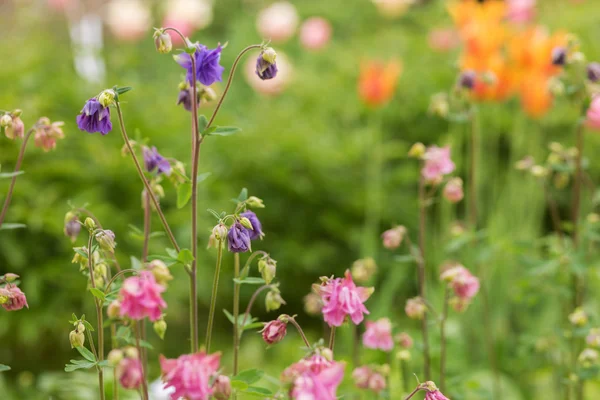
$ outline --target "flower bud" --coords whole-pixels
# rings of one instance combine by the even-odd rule
[[[82,322],[78,323],[77,328],[76,330],[81,333],[85,332],[85,326]]]
[[[263,200],[255,196],[251,196],[246,200],[245,204],[252,208],[265,208],[263,201]]]
[[[396,343],[401,347],[408,349],[412,348],[413,344],[413,340],[409,334],[405,332],[401,332],[403,333],[397,334],[394,338]]]
[[[19,275],[12,273],[7,273],[2,277],[4,281],[9,283],[12,282],[13,282],[19,278]]]
[[[589,333],[586,338],[586,342],[589,346],[597,348],[600,348],[600,328],[593,328],[591,329],[590,329]]]
[[[405,349],[406,350],[401,350],[396,353],[396,357],[398,360],[405,361],[410,361],[411,357],[411,355],[410,351]]]
[[[164,287],[166,287],[169,281],[173,279],[169,269],[163,261],[157,259],[152,261],[147,265],[149,270],[150,270],[158,284]]]
[[[268,80],[276,77],[278,71],[276,63],[276,54],[275,50],[269,47],[262,51],[259,55],[257,59],[256,66],[256,74],[260,79],[264,80]]]
[[[240,222],[245,228],[253,230],[253,228],[252,224],[249,219],[245,217],[241,217],[240,220]]]
[[[130,358],[139,358],[139,354],[138,349],[132,346],[129,346],[125,348],[124,347],[124,351],[125,357]]]
[[[213,228],[212,233],[212,234],[216,240],[222,241],[226,240],[228,232],[227,226],[223,223],[219,223]]]
[[[427,309],[427,308],[421,297],[416,297],[407,300],[405,307],[405,311],[408,317],[412,319],[419,319],[419,320],[423,318]]]
[[[369,384],[369,379],[374,372],[367,366],[363,366],[354,369],[352,373],[352,378],[356,387],[360,389],[366,389],[369,387],[368,382]]]
[[[260,330],[264,341],[269,345],[275,344],[281,341],[285,336],[287,332],[287,322],[282,321],[278,319],[269,322],[265,324],[263,330]]]
[[[232,389],[231,390],[231,386],[230,377],[223,375],[219,375],[216,379],[212,387],[213,391],[213,397],[217,400],[227,400],[230,398]]]
[[[476,72],[471,70],[466,70],[468,71],[463,71],[459,77],[458,84],[462,88],[470,90],[474,88],[477,76]]]
[[[587,348],[582,351],[578,357],[579,364],[580,363],[581,363],[583,367],[588,368],[596,364],[597,364],[599,358],[599,354],[597,350],[589,348]]]
[[[418,142],[414,144],[413,144],[408,153],[408,156],[414,158],[421,158],[424,156],[426,149],[425,145],[422,143]]]
[[[368,384],[368,389],[376,393],[378,393],[382,391],[382,390],[386,388],[386,382],[385,378],[382,374],[375,372],[374,372],[369,379]]]
[[[103,107],[107,107],[114,103],[115,97],[116,95],[114,91],[110,89],[108,89],[101,92],[101,93],[98,97],[98,101]]]
[[[367,282],[377,271],[377,267],[376,263],[374,259],[370,257],[362,259],[356,260],[353,264],[351,270],[351,274],[355,281],[360,283]]]
[[[558,66],[564,66],[566,62],[567,56],[567,49],[561,46],[559,47],[555,47],[552,51],[551,57],[552,63],[553,65]]]
[[[322,309],[323,305],[321,298],[318,294],[312,292],[303,297],[304,305],[304,309],[307,314],[312,316],[316,316],[320,314]]]
[[[276,261],[269,257],[265,257],[258,261],[258,269],[263,279],[265,280],[266,284],[270,284],[274,278],[276,274]]]
[[[593,62],[587,65],[587,74],[588,78],[590,81],[595,83],[600,81],[600,63],[596,62]]]
[[[12,122],[10,125],[5,127],[5,134],[8,139],[23,138],[25,129],[23,121],[17,116],[13,114],[12,118]]]
[[[95,235],[96,240],[98,243],[101,249],[108,252],[113,253],[116,245],[115,241],[115,237],[114,233],[110,230],[99,230]]]
[[[530,170],[532,175],[537,178],[542,178],[547,176],[549,171],[548,170],[548,169],[542,166],[538,165],[534,165]]]
[[[397,249],[401,244],[407,231],[404,226],[397,226],[393,228],[388,230],[384,231],[381,236],[383,245],[386,249],[393,250]]]
[[[153,323],[153,328],[155,332],[161,339],[162,340],[163,339],[167,329],[167,325],[166,321],[163,320],[165,319],[161,319]]]
[[[319,354],[327,360],[330,361],[334,361],[333,352],[332,350],[326,347],[320,349]]]
[[[171,36],[162,29],[157,29],[154,34],[154,39],[156,48],[159,53],[163,54],[167,54],[171,52],[172,48],[172,43]]]
[[[265,300],[266,308],[267,312],[278,309],[282,306],[280,305],[286,304],[286,303],[281,296],[279,290],[277,289],[272,289],[266,296]]]
[[[69,335],[69,340],[72,348],[78,347],[82,347],[84,344],[85,340],[85,336],[83,332],[79,332],[76,328],[75,330],[71,331]]]
[[[461,178],[451,178],[446,184],[443,191],[443,195],[445,199],[452,203],[456,203],[462,200],[464,196],[463,187],[463,182]]]
[[[0,127],[4,128],[12,126],[13,121],[11,115],[9,114],[5,114],[0,117]]]
[[[120,315],[120,311],[121,305],[120,301],[116,300],[114,300],[108,305],[107,310],[107,316],[112,319],[117,319]]]
[[[210,102],[216,100],[218,96],[217,95],[213,88],[206,86],[208,87],[204,87],[198,92],[199,98],[200,96],[200,101],[204,101],[205,103]]]
[[[84,222],[85,227],[89,230],[92,231],[96,229],[96,224],[93,218],[87,217]]]
[[[118,349],[113,349],[108,353],[107,358],[108,361],[110,365],[115,366],[119,364],[122,359],[123,361],[124,355],[124,354],[122,350]]]
[[[576,326],[582,326],[586,325],[588,321],[588,317],[585,311],[580,307],[578,307],[570,314],[568,318],[571,323],[572,324]]]
[[[108,270],[107,265],[104,263],[99,263],[94,266],[94,272],[95,276],[99,277],[103,277],[102,278],[107,276]]]

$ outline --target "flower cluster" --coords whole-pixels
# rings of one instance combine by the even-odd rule
[[[337,388],[343,379],[345,364],[333,361],[331,352],[327,349],[316,350],[315,354],[303,359],[284,370],[281,376],[282,383],[291,384],[290,393],[292,399],[296,400],[311,399],[334,400],[337,398]]]
[[[386,381],[385,374],[381,370],[381,368],[375,368],[368,366],[362,366],[354,369],[352,373],[352,377],[357,388],[362,389],[367,389],[373,391],[374,393],[378,393],[386,388]]]
[[[388,352],[392,350],[394,345],[392,334],[392,324],[389,318],[381,318],[376,321],[366,321],[366,330],[363,336],[363,344],[366,348],[377,349]]]
[[[450,304],[454,307],[456,311],[464,311],[471,301],[479,291],[480,287],[480,283],[478,278],[471,274],[471,272],[463,266],[458,264],[453,264],[440,274],[440,279],[445,282],[447,282],[452,289],[455,297],[450,300]]]

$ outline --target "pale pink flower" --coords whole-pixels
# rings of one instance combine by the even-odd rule
[[[204,352],[200,352],[195,354],[183,355],[176,359],[168,359],[161,355],[160,362],[162,373],[162,378],[165,383],[165,387],[175,389],[170,395],[171,400],[176,400],[182,398],[189,400],[208,400],[213,393],[213,389],[210,385],[211,379],[216,377],[220,361],[220,353],[215,353],[209,356]]]
[[[366,330],[363,336],[363,344],[366,348],[375,349],[379,349],[388,352],[392,350],[394,345],[392,334],[392,325],[389,318],[381,318],[374,322],[370,321],[366,321]]]
[[[258,15],[256,23],[256,27],[260,35],[266,40],[270,40],[276,43],[285,42],[293,36],[296,30],[299,21],[299,17],[295,7],[292,3],[285,1],[280,1],[272,4],[268,7],[262,10]],[[278,63],[279,65],[279,56]]]
[[[431,49],[440,52],[446,52],[452,50],[456,48],[460,45],[460,37],[458,33],[455,29],[451,28],[440,28],[430,31],[428,38],[428,42]]]
[[[362,366],[354,369],[352,373],[352,378],[356,387],[362,389],[367,389],[369,386],[369,380],[373,372],[368,366]]]
[[[380,392],[386,388],[386,381],[385,377],[381,374],[377,372],[373,372],[373,373],[370,378],[368,384],[368,389],[376,393]]]
[[[424,400],[450,400],[445,396],[438,390],[434,390],[436,391],[427,392]]]
[[[453,297],[449,300],[449,304],[452,309],[457,312],[461,313],[465,311],[469,307],[470,303],[469,299],[462,298],[458,297]]]
[[[147,317],[152,321],[156,321],[161,318],[163,309],[168,307],[161,295],[166,289],[157,283],[153,274],[149,271],[145,270],[139,272],[138,276],[129,277],[124,281],[119,293],[121,298],[120,316],[136,320],[140,320]]]
[[[507,10],[507,19],[515,23],[526,23],[532,20],[535,14],[536,0],[506,0]]]
[[[136,41],[144,38],[151,27],[152,22],[149,8],[142,0],[112,0],[107,4],[106,17],[106,22],[110,30],[115,37],[121,40],[132,41]]]
[[[308,371],[297,377],[294,381],[291,391],[291,398],[295,400],[337,400],[337,388],[343,379],[345,364],[334,362],[330,366],[317,373]]]
[[[120,362],[117,367],[117,375],[119,379],[121,386],[127,389],[137,389],[142,383],[143,375],[142,366],[141,362],[139,358],[123,358]]]
[[[271,345],[280,342],[285,336],[287,332],[287,323],[283,321],[279,320],[274,320],[265,324],[263,330],[261,331],[263,339],[268,345]]]
[[[402,332],[398,334],[394,338],[397,344],[401,347],[408,349],[412,348],[413,344],[413,340],[411,336],[407,333],[406,332]]]
[[[311,50],[319,50],[326,46],[330,41],[332,33],[332,27],[328,20],[321,17],[313,17],[306,20],[302,25],[300,31],[300,42],[304,48]]]
[[[34,142],[35,146],[43,149],[43,151],[47,152],[55,148],[58,139],[64,139],[64,134],[62,128],[64,124],[62,121],[52,122],[47,117],[41,117],[36,124],[37,127],[35,131]]]
[[[194,33],[195,29],[191,23],[186,20],[172,16],[167,14],[162,22],[162,26],[166,27],[170,27],[178,29],[184,36],[189,37]],[[183,40],[179,35],[172,31],[167,31],[171,38],[173,45],[183,45]]]
[[[443,195],[448,201],[452,203],[456,203],[462,200],[464,196],[463,187],[463,183],[462,179],[458,178],[451,178],[446,184],[443,191]]]
[[[313,286],[319,295],[320,294],[323,304],[322,312],[324,316],[324,320],[331,326],[341,326],[347,316],[351,319],[354,324],[360,324],[364,318],[364,314],[369,314],[369,312],[363,304],[370,296],[374,292],[374,288],[357,287],[353,281],[350,270],[347,270],[344,278],[329,279],[321,285]]]
[[[469,300],[473,298],[478,292],[480,288],[480,284],[479,279],[470,273],[467,269],[463,269],[461,273],[456,276],[453,280],[451,284],[454,291],[455,295],[464,300]]]
[[[589,346],[596,347],[596,348],[600,347],[600,328],[592,328],[586,338],[586,342]]]
[[[421,172],[424,178],[429,181],[438,181],[445,175],[452,173],[455,169],[455,165],[450,158],[450,149],[447,145],[446,147],[430,146],[427,149],[424,155],[425,164]]]
[[[64,11],[68,9],[69,7],[73,5],[74,1],[75,0],[48,0],[48,6],[57,11]]]
[[[284,370],[281,375],[281,381],[285,383],[293,383],[297,377],[307,372],[317,374],[333,365],[333,361],[321,354],[314,354],[309,357],[303,359],[298,362],[291,365]]]
[[[5,310],[10,311],[16,311],[28,306],[27,300],[25,294],[16,286],[8,285],[0,289],[0,297],[3,301],[2,306]]]
[[[424,315],[427,310],[427,306],[426,305],[421,297],[416,297],[407,300],[405,307],[405,311],[408,317],[412,319],[423,319]]]
[[[406,233],[406,228],[403,226],[397,226],[397,227],[384,231],[381,236],[383,245],[386,249],[393,250],[398,248],[401,244]]]
[[[189,33],[181,32],[185,35],[188,36],[195,30],[203,29],[209,26],[213,20],[213,5],[211,0],[169,0],[166,9],[166,18],[169,20],[178,21],[183,25],[188,27]],[[170,25],[162,25],[166,27]]]
[[[595,95],[593,98],[589,107],[587,111],[586,118],[586,126],[591,129],[596,130],[600,130],[600,95]]]

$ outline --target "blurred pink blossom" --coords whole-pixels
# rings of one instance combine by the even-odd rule
[[[175,390],[171,394],[171,399],[175,400],[182,398],[197,400],[207,400],[213,392],[211,385],[211,380],[217,377],[220,363],[220,353],[216,353],[209,355],[202,351],[197,353],[182,355],[176,359],[168,359],[161,355],[160,362],[163,380],[166,388],[172,388]]]
[[[295,400],[317,399],[320,400],[337,400],[337,389],[343,378],[345,365],[342,363],[333,362],[332,365],[317,373],[309,371],[306,372],[295,379],[291,391],[291,398]]]
[[[443,195],[445,199],[452,203],[456,203],[462,200],[464,196],[463,187],[463,181],[459,178],[451,178],[446,184],[443,191]]]
[[[106,14],[105,19],[108,26],[113,35],[119,39],[129,41],[136,41],[144,38],[149,31],[152,23],[151,14],[147,4],[140,0],[111,0],[106,7]]]
[[[366,348],[375,349],[379,349],[388,352],[392,350],[394,345],[392,334],[392,325],[389,318],[381,318],[374,322],[372,321],[366,321],[366,330],[363,336],[363,344]]]
[[[535,14],[536,0],[506,0],[507,10],[507,18],[511,21],[515,23],[526,23],[532,20]]]
[[[260,35],[266,40],[270,40],[276,43],[284,42],[290,39],[294,34],[299,22],[299,17],[295,7],[292,3],[285,1],[280,1],[272,4],[268,7],[262,10],[257,16],[256,27]]]
[[[117,367],[117,375],[119,378],[119,382],[121,386],[127,389],[137,389],[142,383],[143,375],[142,366],[141,362],[139,358],[125,358],[121,360]]]
[[[405,307],[405,312],[409,318],[414,319],[423,319],[424,315],[427,310],[427,306],[426,305],[421,297],[414,297],[416,298],[411,298],[407,300]]]
[[[384,231],[381,236],[382,237],[383,245],[386,249],[393,250],[398,248],[401,244],[404,237],[406,233],[406,228],[403,226],[398,226],[391,229]]]
[[[317,374],[334,364],[333,361],[320,354],[314,354],[309,357],[303,359],[291,365],[284,370],[281,375],[281,381],[285,383],[292,383],[299,376],[307,372]]]
[[[460,45],[460,37],[455,29],[451,28],[440,28],[431,30],[428,36],[428,43],[431,49],[440,52],[446,52],[452,50],[456,48]]]
[[[473,275],[464,267],[459,274],[453,279],[451,284],[456,296],[464,300],[469,300],[473,298],[478,292],[480,288],[480,283],[478,278]]]
[[[450,158],[450,147],[446,146],[447,147],[430,146],[427,149],[423,157],[425,164],[422,170],[422,175],[427,181],[434,182],[440,180],[444,175],[452,173],[455,169],[455,165]]]
[[[586,126],[591,129],[596,130],[600,130],[600,95],[593,96],[593,98],[587,111],[586,118]]]
[[[321,17],[311,17],[302,24],[300,31],[300,41],[303,47],[310,50],[319,50],[326,46],[330,41],[332,33],[332,27],[328,20]]]

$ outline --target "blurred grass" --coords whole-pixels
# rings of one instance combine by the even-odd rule
[[[325,52],[305,53],[295,39],[278,48],[291,58],[295,73],[292,85],[280,97],[268,98],[255,93],[239,74],[217,123],[240,126],[244,132],[234,137],[208,139],[202,150],[200,171],[212,174],[200,187],[199,208],[227,209],[241,187],[264,199],[268,207],[259,213],[267,237],[256,247],[268,251],[278,262],[278,275],[288,314],[300,314],[299,320],[315,340],[321,333],[321,322],[302,313],[302,298],[320,275],[341,274],[359,255],[364,213],[365,137],[373,132],[373,116],[359,103],[355,90],[360,61],[371,58],[400,58],[405,66],[394,101],[382,111],[385,148],[383,230],[393,223],[405,224],[412,232],[416,225],[416,165],[404,156],[412,142],[451,143],[461,176],[466,177],[467,129],[426,115],[430,94],[447,89],[454,82],[456,52],[441,54],[428,50],[427,33],[431,27],[452,25],[440,0],[426,3],[395,22],[382,19],[369,1],[296,1],[301,18],[321,14],[333,23],[334,39]],[[29,148],[7,220],[26,223],[29,229],[2,233],[0,244],[0,271],[21,274],[31,308],[20,313],[0,313],[0,361],[14,368],[1,378],[17,382],[11,385],[15,398],[32,398],[44,381],[43,371],[61,371],[72,355],[67,338],[70,312],[92,314],[91,300],[84,296],[86,282],[71,261],[71,244],[62,235],[62,222],[69,198],[75,204],[86,203],[117,236],[119,261],[127,266],[128,256],[141,253],[141,243],[129,237],[127,224],[141,225],[140,182],[129,160],[120,157],[121,138],[116,131],[104,137],[77,131],[74,118],[87,98],[114,84],[134,86],[123,107],[128,130],[149,137],[164,155],[188,160],[189,115],[174,104],[182,71],[169,56],[156,55],[151,38],[135,44],[117,42],[107,35],[104,55],[110,73],[103,85],[90,85],[74,75],[68,30],[62,15],[49,13],[38,1],[3,3],[1,17],[0,108],[22,108],[27,126],[43,115],[65,122],[66,137],[52,154]],[[540,122],[525,118],[515,100],[504,104],[481,105],[481,168],[479,175],[482,224],[495,251],[486,261],[497,356],[508,386],[515,387],[511,399],[542,398],[552,391],[550,372],[541,355],[524,350],[523,339],[551,333],[559,326],[558,300],[533,292],[517,253],[516,240],[532,240],[550,228],[538,185],[513,169],[514,162],[529,153],[541,159],[550,140],[571,144],[576,111],[562,101]],[[457,386],[450,390],[453,399],[472,399],[461,394],[475,392],[489,374],[478,303],[467,314],[451,317],[449,372]],[[393,262],[391,253],[381,252],[376,296],[369,302],[373,317],[391,315],[399,328],[417,335],[417,325],[402,314],[405,299],[416,294],[414,266]],[[227,0],[217,2],[213,26],[192,36],[205,44],[229,41],[222,64],[230,66],[238,50],[252,42],[261,42],[254,26],[258,3]],[[598,8],[595,0],[576,5],[564,0],[540,1],[540,20],[552,29],[567,29],[578,35],[589,59],[600,59]],[[187,350],[187,280],[182,271],[174,271],[176,278],[167,292],[169,329],[165,343],[152,339],[158,353],[174,356]],[[265,351],[256,334],[244,337],[242,368],[261,364],[274,376],[302,355],[293,334],[281,345]],[[435,206],[429,218],[430,281],[437,282],[436,266],[449,256],[444,250],[450,222],[463,216],[463,207]],[[190,241],[189,211],[175,208],[175,191],[166,183],[167,197],[162,202],[180,243]],[[199,265],[201,321],[206,320],[215,253],[202,251]],[[231,257],[226,256],[217,309],[231,308]],[[228,321],[219,312],[215,348],[223,349],[227,366],[230,352]],[[17,147],[3,138],[0,142],[0,161],[5,169],[13,168]],[[200,249],[205,247],[213,219],[208,213],[200,213]],[[587,135],[592,177],[597,175],[599,166],[592,154],[600,139]],[[341,331],[339,349],[349,348],[349,332]],[[152,253],[163,252],[166,240],[153,240]],[[413,371],[420,372],[419,356],[414,351]],[[432,302],[439,304],[442,295],[431,289]],[[562,212],[567,212],[568,197],[559,199]],[[269,319],[261,307],[256,307],[259,318]],[[598,288],[597,277],[589,282],[591,289]],[[152,365],[151,376],[158,376],[157,364]],[[244,287],[244,305],[251,292]],[[5,193],[5,181],[1,182],[0,193]],[[152,226],[161,230],[157,218]]]

